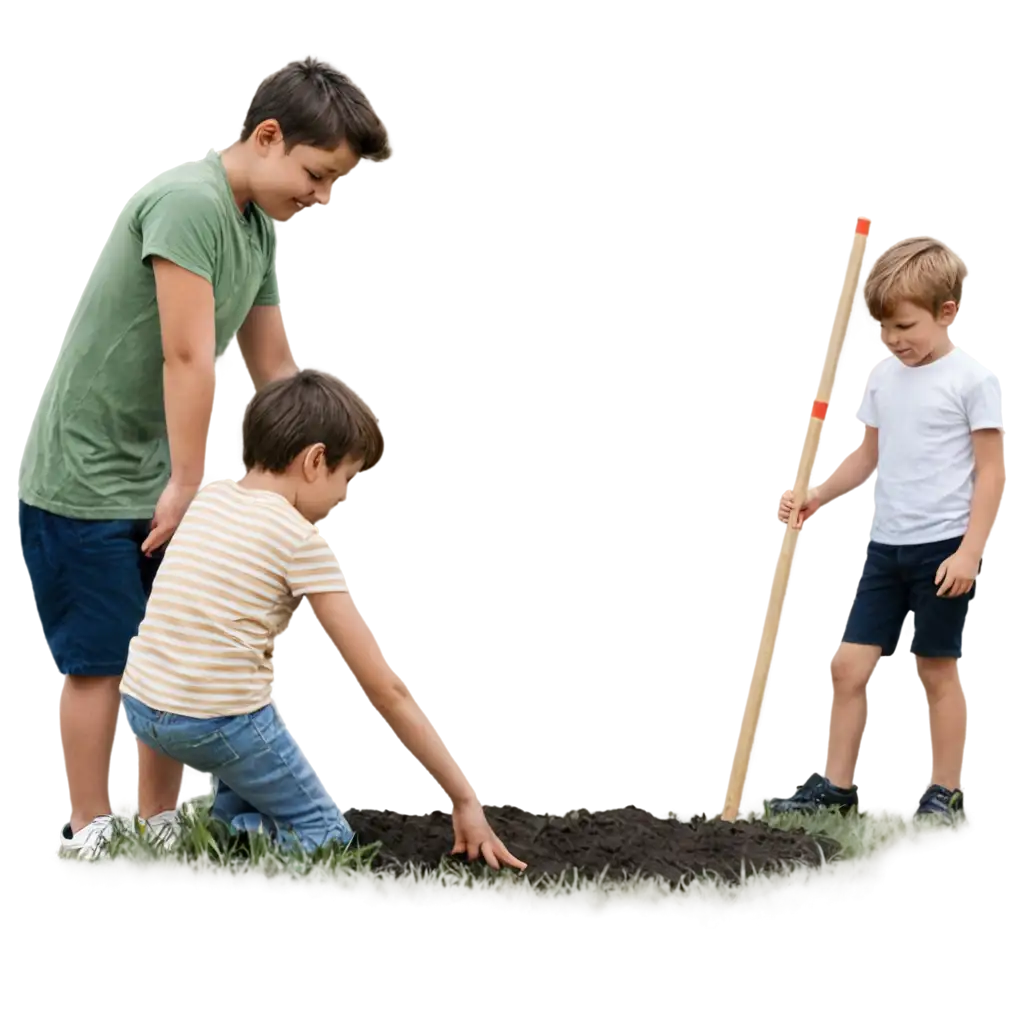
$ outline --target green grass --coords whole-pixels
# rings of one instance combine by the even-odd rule
[[[746,877],[740,886],[728,887],[715,878],[698,879],[683,890],[656,881],[591,881],[567,872],[558,880],[533,880],[508,870],[484,873],[446,862],[434,870],[395,877],[372,868],[377,848],[352,848],[313,855],[275,850],[264,837],[255,837],[246,858],[232,857],[201,815],[185,825],[180,844],[168,853],[158,850],[139,835],[119,830],[110,847],[113,862],[132,872],[179,880],[191,878],[203,885],[257,884],[271,891],[296,891],[314,901],[352,901],[398,909],[415,907],[497,909],[524,914],[550,912],[560,906],[572,913],[683,913],[698,903],[736,904],[746,893],[771,888],[799,887],[821,872],[844,879],[876,856],[907,841],[950,828],[900,814],[863,811],[844,817],[826,812],[808,819],[795,815],[767,818],[778,828],[800,827],[837,840],[843,851],[821,868],[797,868],[789,872]]]

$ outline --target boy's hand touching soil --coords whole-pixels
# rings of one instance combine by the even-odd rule
[[[488,823],[481,806],[477,801],[465,804],[457,804],[453,805],[452,822],[455,840],[452,854],[466,853],[470,861],[476,860],[478,856],[482,855],[490,867],[497,872],[503,864],[522,870],[526,869],[527,864],[514,857],[495,834]]]

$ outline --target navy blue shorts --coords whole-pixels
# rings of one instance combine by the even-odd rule
[[[22,548],[44,633],[59,672],[68,675],[93,676],[119,676],[125,668],[130,641],[138,632],[162,554],[158,551],[148,558],[140,552],[151,522],[135,520],[86,520],[65,517],[19,502],[19,518]]]
[[[955,598],[937,596],[938,587],[933,580],[941,563],[959,548],[962,536],[929,543],[894,546],[870,541],[865,564],[843,638],[844,642],[882,647],[882,656],[892,656],[897,646],[907,613],[913,611],[915,629],[911,652],[922,657],[960,657],[962,652],[962,635],[969,604],[976,592],[976,583],[964,594]]]

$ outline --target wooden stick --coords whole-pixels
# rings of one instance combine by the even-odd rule
[[[737,816],[784,601],[798,534],[796,523],[808,490],[810,477],[857,286],[870,222],[861,218],[858,223],[826,357],[803,448],[794,489],[794,502],[778,561],[733,765],[722,819],[734,822]]]

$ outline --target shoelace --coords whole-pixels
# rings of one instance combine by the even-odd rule
[[[88,832],[79,848],[79,855],[98,855],[103,848],[108,845],[112,836],[113,818],[108,818],[100,822],[92,822]]]
[[[812,801],[824,796],[828,791],[828,782],[823,775],[819,775],[815,773],[802,785],[796,795],[798,800],[803,800]]]
[[[948,810],[950,799],[942,790],[937,787],[931,787],[921,799],[921,806],[934,805]]]

